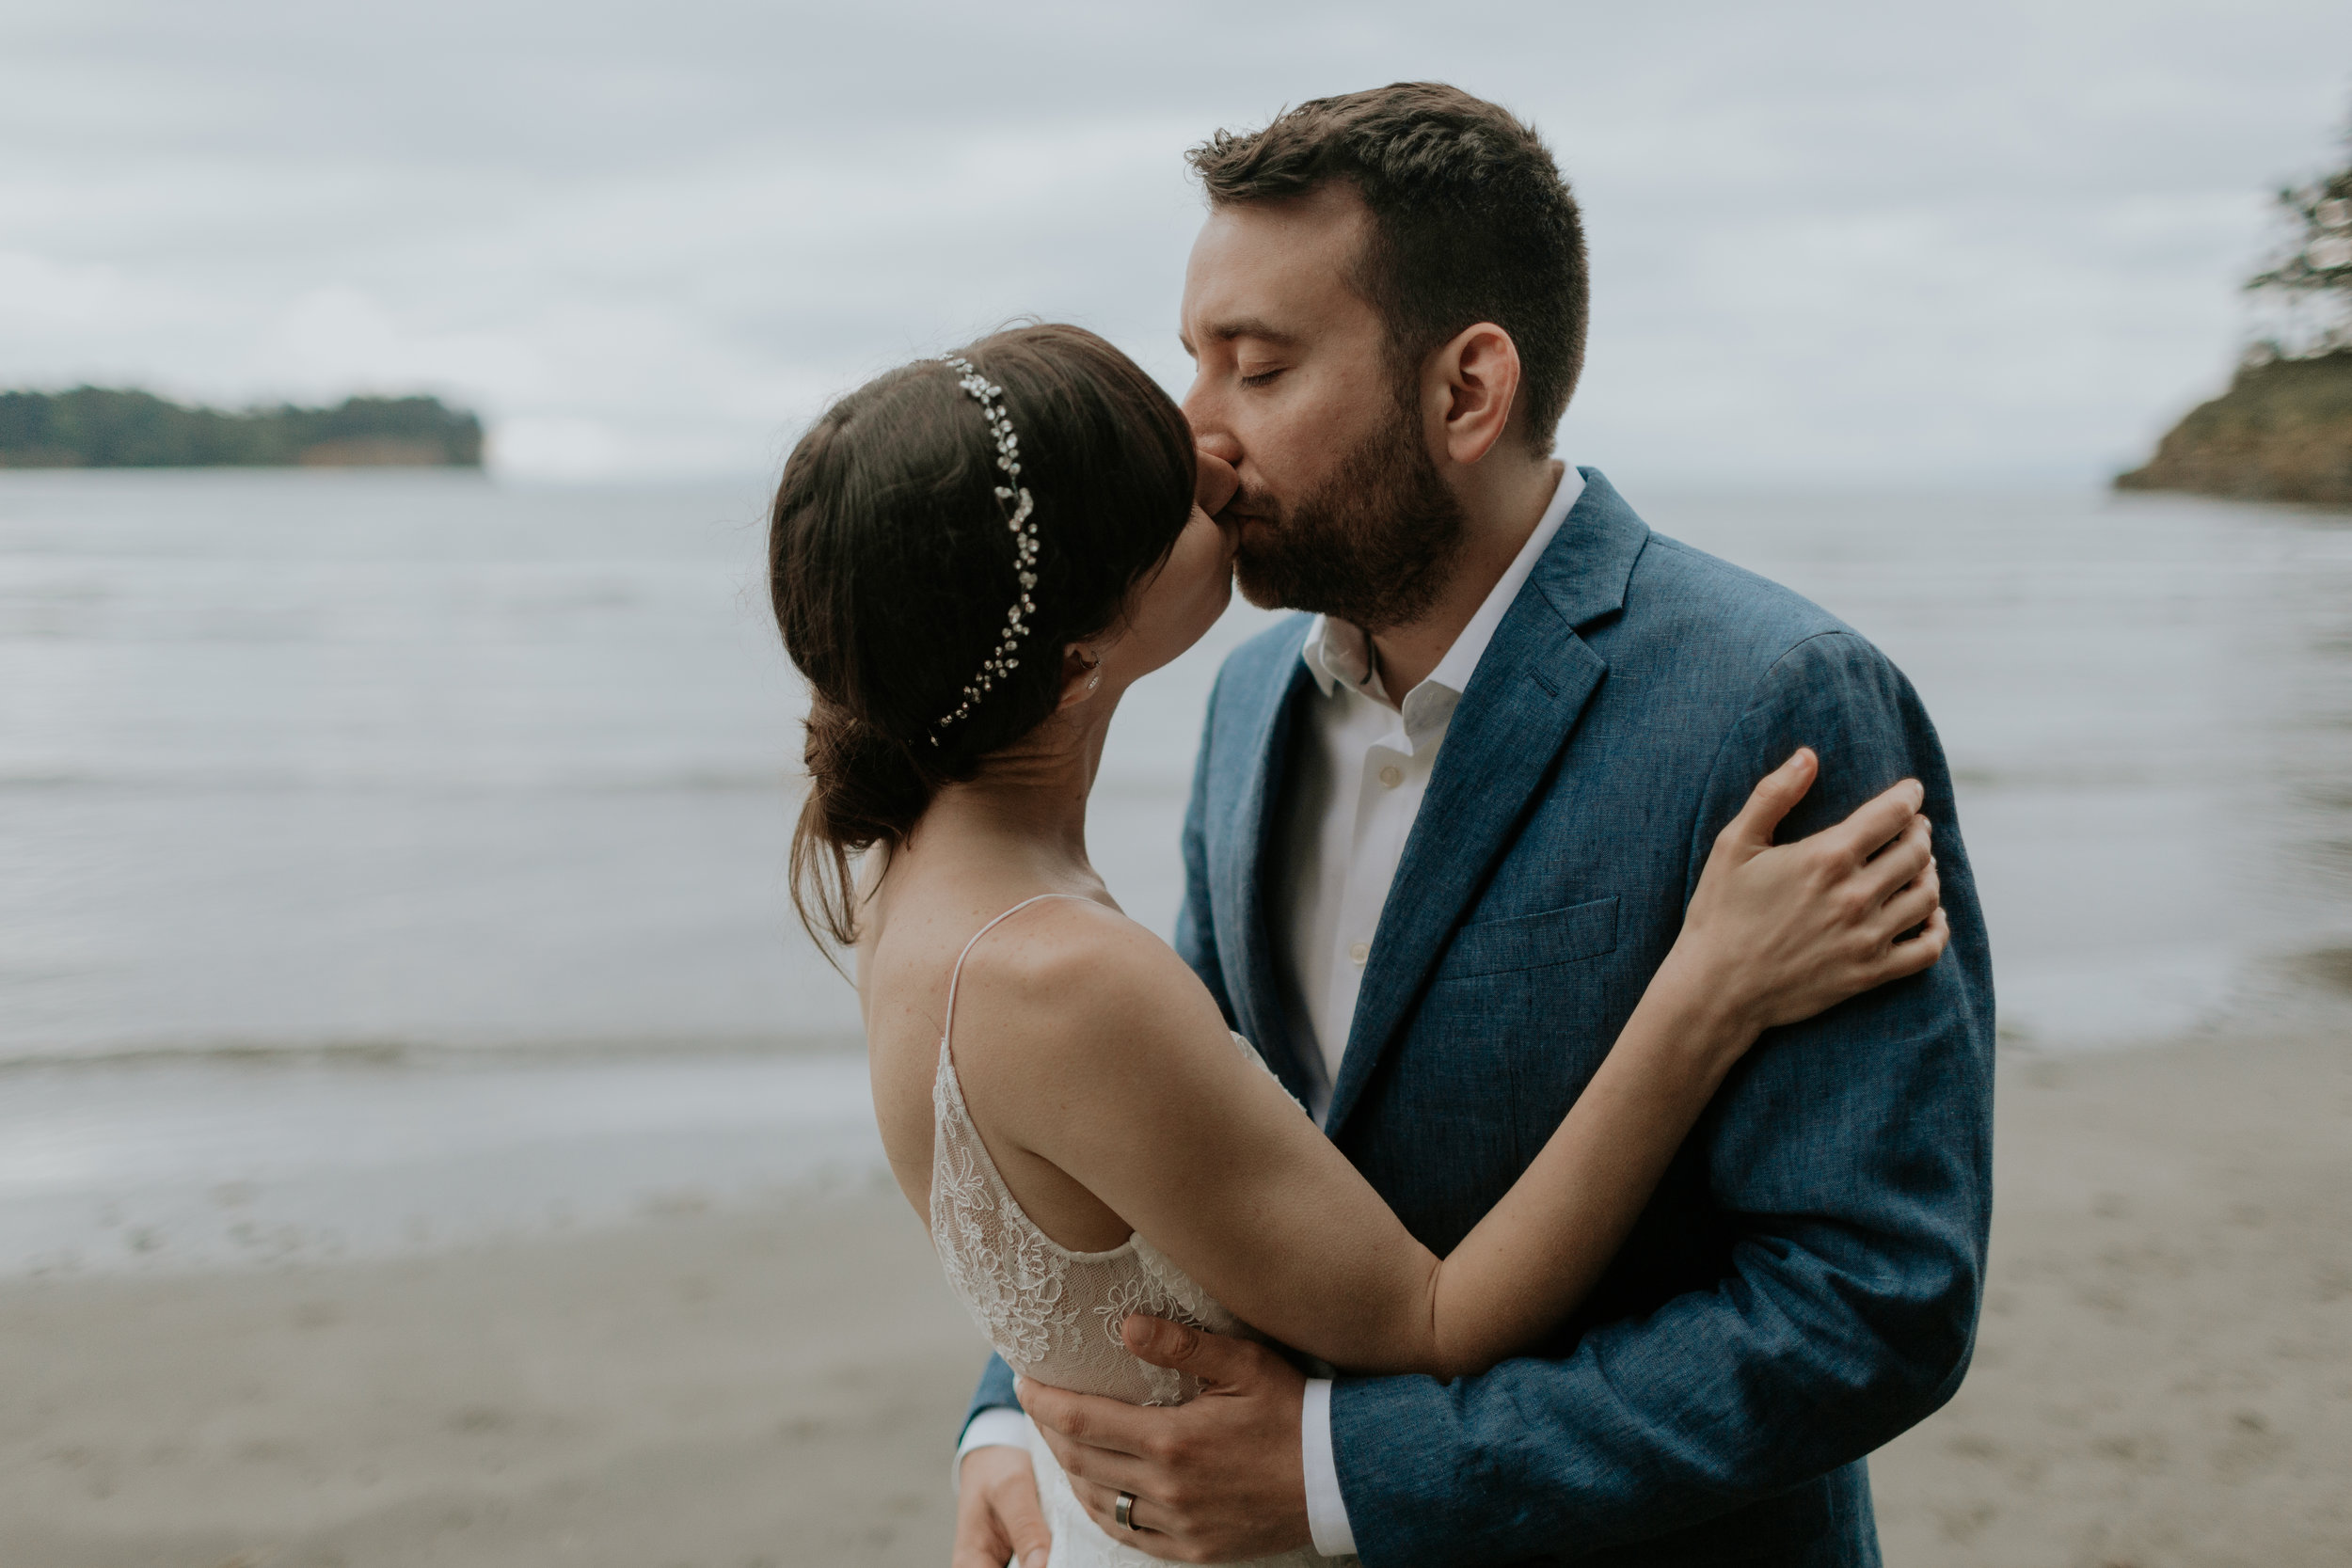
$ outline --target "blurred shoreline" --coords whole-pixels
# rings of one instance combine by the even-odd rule
[[[428,1559],[453,1568],[638,1568],[657,1560],[800,1565],[944,1563],[952,1525],[945,1460],[983,1347],[943,1285],[918,1221],[880,1177],[724,1212],[675,1211],[598,1231],[363,1262],[0,1284],[0,1379],[19,1396],[0,1406],[0,1529],[13,1568],[178,1568],[191,1562],[395,1568]],[[2352,1031],[2219,1039],[2067,1058],[2003,1053],[1994,1259],[1975,1367],[1953,1402],[1872,1461],[1887,1558],[1901,1568],[2073,1568],[2104,1563],[2320,1562],[2352,1557],[2340,1460],[2352,1442]]]

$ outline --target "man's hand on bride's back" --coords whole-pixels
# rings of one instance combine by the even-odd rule
[[[1920,783],[1906,779],[1860,807],[1843,822],[1793,844],[1773,845],[1773,832],[1812,785],[1820,766],[1810,749],[1804,749],[1758,784],[1741,812],[1718,835],[1661,976],[1708,997],[1755,1032],[1804,1020],[1866,990],[1931,967],[1949,941]]]
[[[1123,1320],[1122,1338],[1129,1350],[1147,1362],[1200,1377],[1204,1390],[1187,1404],[1149,1408],[1020,1381],[1019,1397],[1068,1478],[1075,1497],[1112,1538],[1165,1560],[1206,1563],[1233,1562],[1305,1546],[1311,1542],[1300,1433],[1305,1377],[1273,1352],[1255,1343],[1136,1314]],[[1130,1529],[1116,1518],[1120,1493],[1133,1495]]]

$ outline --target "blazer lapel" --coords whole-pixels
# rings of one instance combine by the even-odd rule
[[[1245,766],[1219,831],[1213,827],[1209,847],[1218,949],[1234,967],[1227,973],[1240,1029],[1295,1096],[1309,1101],[1310,1076],[1321,1074],[1300,1060],[1291,1037],[1265,910],[1268,856],[1277,847],[1269,842],[1277,822],[1298,691],[1312,679],[1293,641],[1289,657],[1258,686],[1260,709],[1244,716],[1247,727],[1241,738]]]
[[[1597,471],[1585,468],[1586,487],[1503,619],[1449,723],[1433,775],[1382,909],[1325,1125],[1335,1138],[1464,911],[1483,883],[1608,669],[1575,629],[1621,607],[1633,562],[1647,541],[1648,530]]]

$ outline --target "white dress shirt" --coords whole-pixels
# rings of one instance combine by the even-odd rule
[[[1577,468],[1565,466],[1555,492],[1527,541],[1431,674],[1394,703],[1383,688],[1363,631],[1319,615],[1311,625],[1301,653],[1317,685],[1283,814],[1277,958],[1295,1043],[1311,1053],[1311,1110],[1319,1121],[1327,1109],[1378,919],[1453,712],[1502,619],[1583,489]],[[1300,1434],[1312,1545],[1325,1556],[1350,1556],[1357,1548],[1338,1481],[1330,1427],[1331,1380],[1307,1381]],[[982,1446],[1027,1447],[1029,1423],[1017,1408],[981,1411],[967,1426],[955,1458]]]
[[[1311,624],[1301,654],[1316,683],[1281,823],[1277,968],[1284,985],[1293,1040],[1321,1070],[1310,1106],[1319,1121],[1328,1108],[1380,915],[1452,716],[1495,632],[1583,488],[1581,474],[1565,466],[1555,492],[1527,541],[1432,673],[1395,703],[1384,689],[1364,631],[1320,616]],[[1356,1545],[1338,1481],[1330,1427],[1330,1381],[1310,1379],[1302,1417],[1302,1453],[1312,1544],[1327,1557],[1352,1554]]]

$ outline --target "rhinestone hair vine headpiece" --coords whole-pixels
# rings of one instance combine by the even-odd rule
[[[951,354],[939,356],[942,362],[960,372],[959,387],[979,404],[996,445],[996,466],[1006,481],[994,486],[994,494],[1007,511],[1007,527],[1015,539],[1019,595],[998,635],[998,641],[974,681],[963,688],[961,705],[936,722],[935,730],[945,730],[966,717],[1000,678],[1018,667],[1018,651],[1029,629],[1025,619],[1035,609],[1031,594],[1038,580],[1035,569],[1039,546],[1030,491],[1020,483],[1019,441],[1002,402],[1003,388],[991,383],[964,357]],[[941,744],[938,733],[930,737],[934,748]]]

